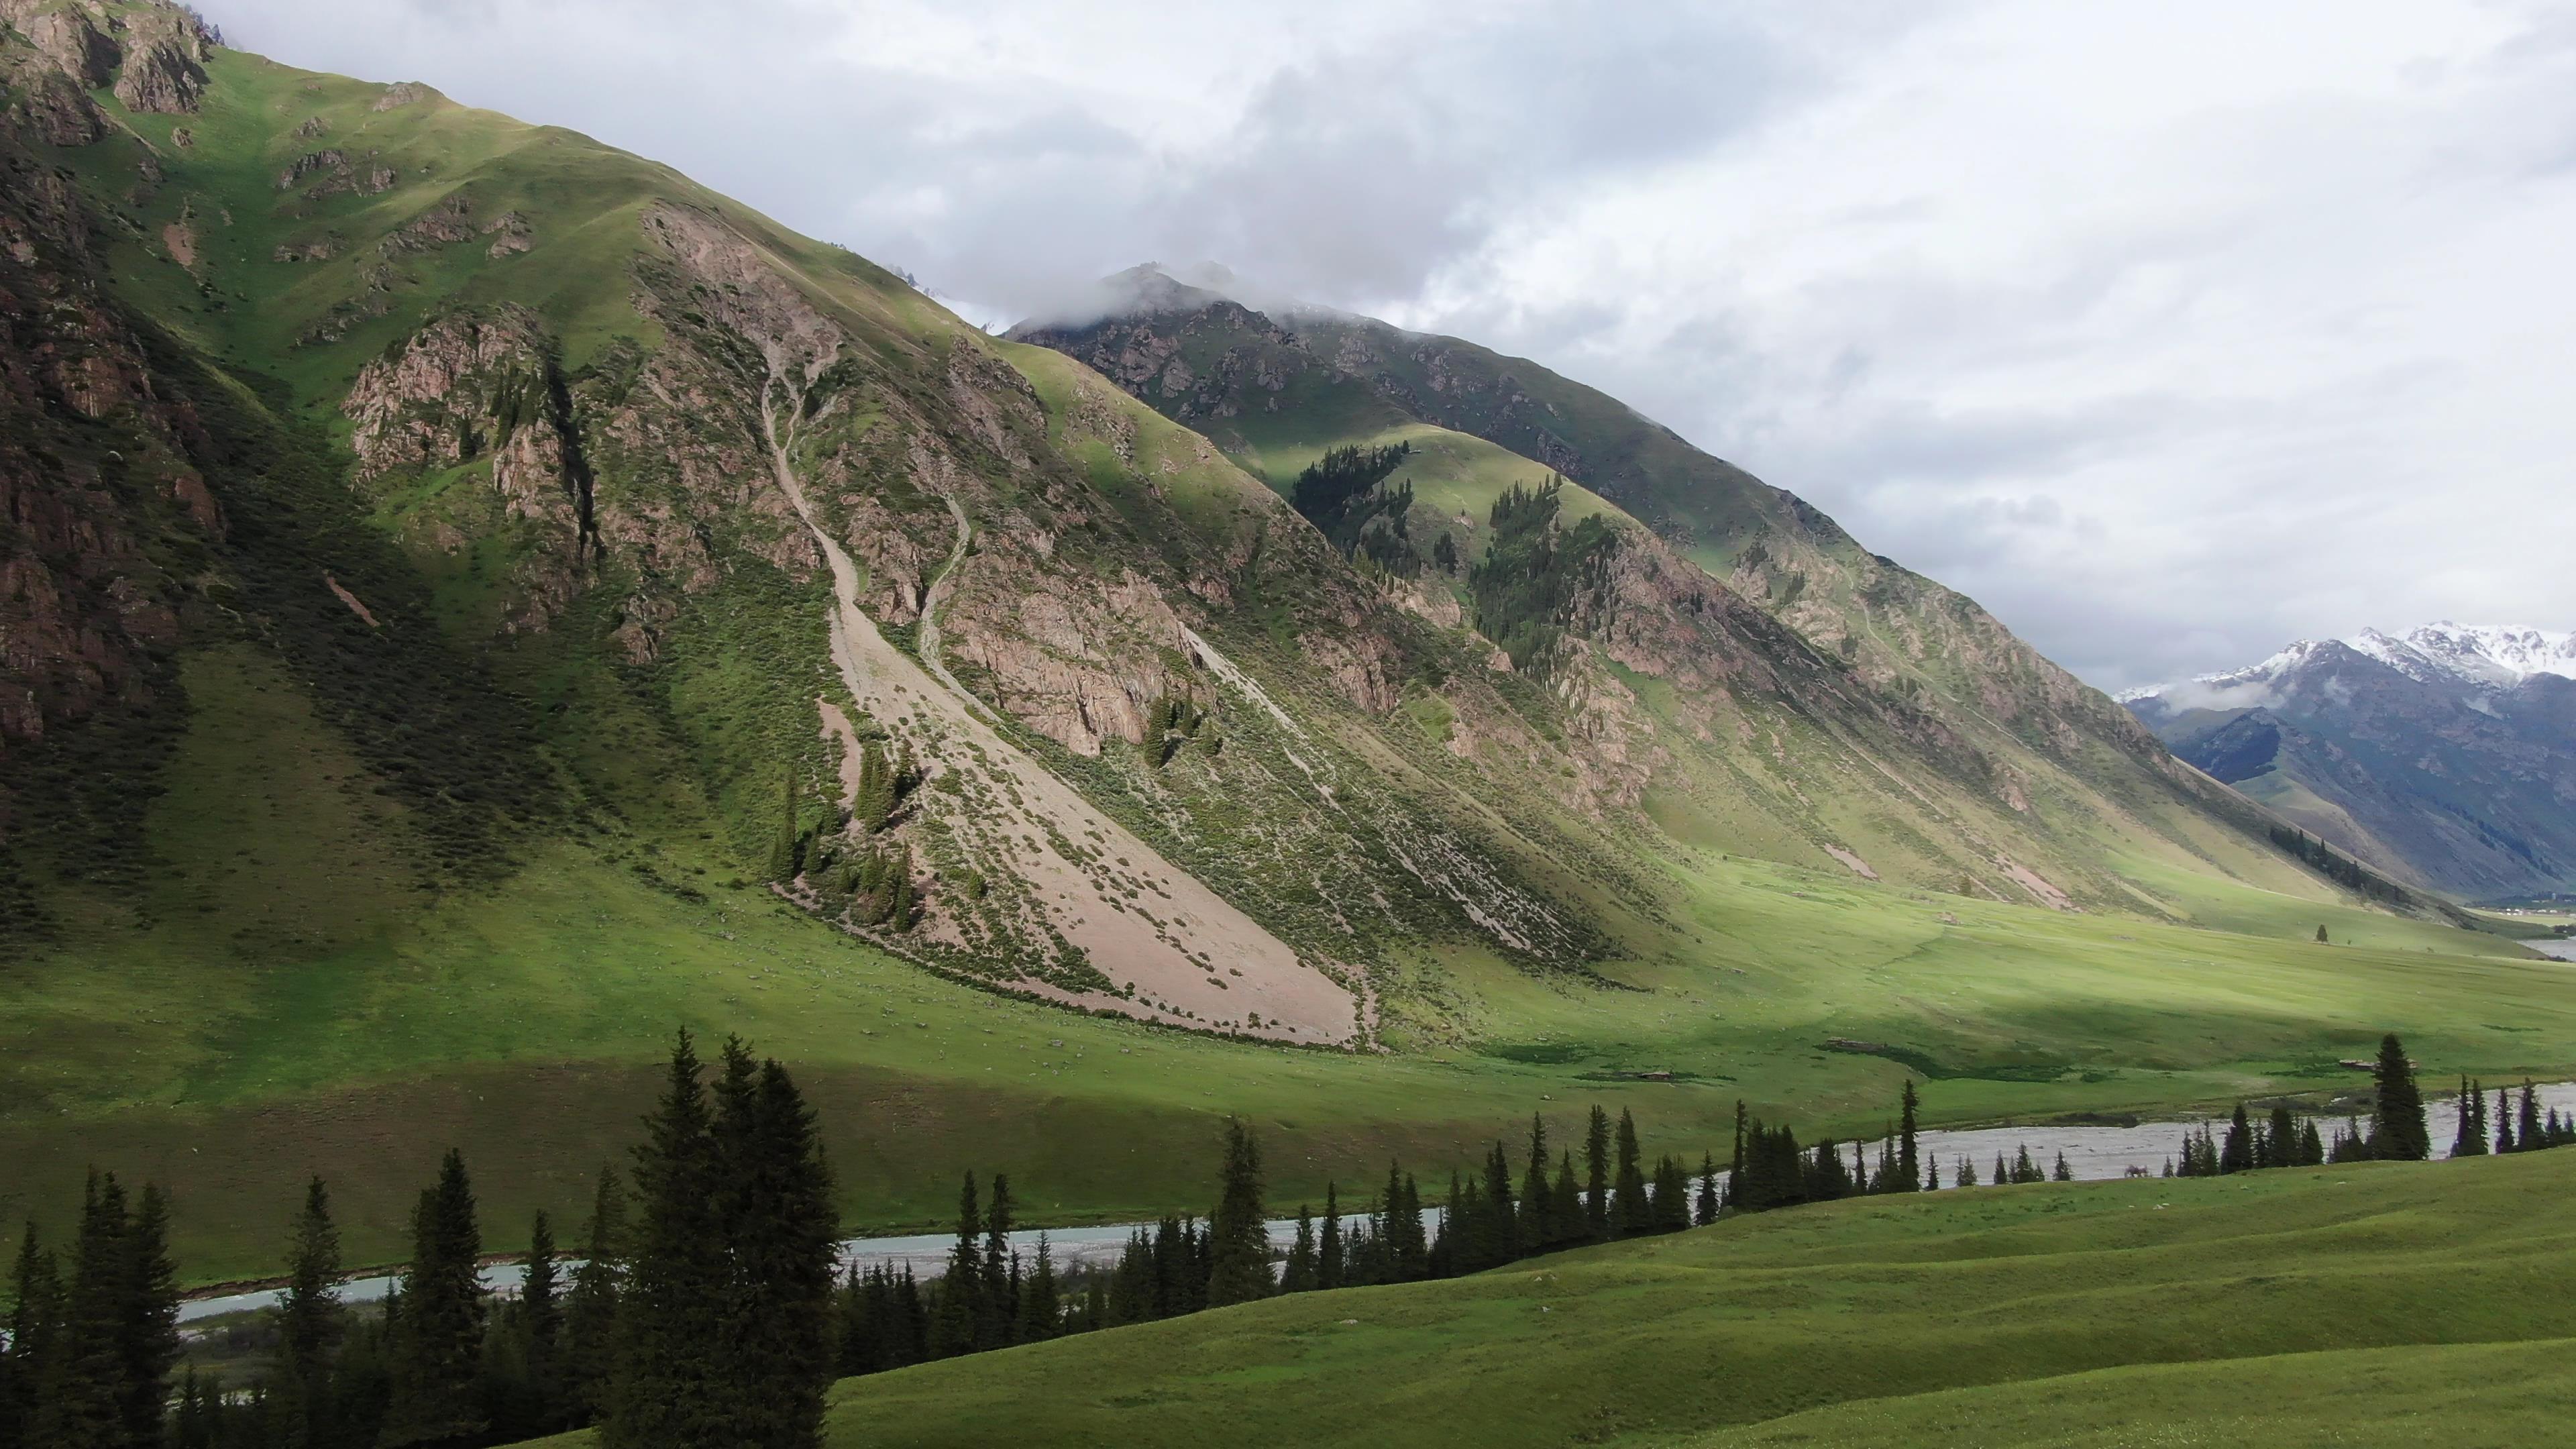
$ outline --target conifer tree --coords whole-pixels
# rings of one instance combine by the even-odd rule
[[[1640,1155],[1640,1149],[1632,1113],[1623,1107],[1617,1130],[1617,1177],[1613,1195],[1620,1234],[1626,1236],[1652,1231],[1652,1215]]]
[[[2392,1032],[2383,1038],[2374,1072],[2376,1096],[2371,1138],[2371,1153],[2378,1160],[2421,1161],[2429,1155],[2429,1139],[2421,1095],[2414,1078],[2413,1069],[2397,1036]]]
[[[1962,1154],[1957,1160],[1956,1178],[1958,1186],[1965,1188],[1978,1186],[1979,1182],[1972,1161]]]
[[[1208,1307],[1220,1307],[1268,1296],[1272,1289],[1259,1145],[1238,1119],[1228,1118],[1220,1196],[1209,1225],[1211,1262],[1206,1295]]]
[[[1713,1159],[1704,1152],[1694,1204],[1693,1220],[1694,1226],[1706,1226],[1714,1222],[1718,1215],[1717,1175]]]
[[[1017,1260],[1009,1241],[1014,1219],[1014,1205],[1005,1174],[996,1173],[993,1179],[986,1219],[976,1304],[975,1349],[985,1351],[1008,1345],[1018,1314]]]
[[[2272,1167],[2287,1167],[2296,1165],[2298,1152],[2298,1130],[2290,1109],[2285,1105],[2277,1104],[2271,1109],[2269,1125],[2264,1139],[2267,1150],[2264,1165]]]
[[[1559,1227],[1554,1223],[1545,1156],[1547,1142],[1543,1119],[1534,1111],[1531,1126],[1528,1163],[1521,1191],[1520,1216],[1517,1238],[1523,1252],[1538,1252],[1553,1244]]]
[[[2482,1120],[2482,1092],[2463,1075],[2456,1103],[2456,1131],[2451,1153],[2453,1157],[2484,1155],[2487,1151]]]
[[[625,1249],[625,1200],[614,1166],[603,1163],[596,1181],[594,1207],[585,1231],[584,1259],[575,1271],[564,1314],[563,1391],[567,1416],[577,1421],[606,1414],[617,1346],[617,1312]]]
[[[610,1410],[598,1436],[605,1449],[674,1449],[726,1441],[731,1429],[722,1364],[708,1349],[721,1340],[728,1292],[728,1258],[719,1211],[721,1165],[713,1138],[711,1113],[692,1039],[684,1029],[677,1035],[663,1095],[645,1122],[646,1140],[636,1148],[633,1180],[636,1208],[617,1317],[619,1345],[609,1393]]]
[[[974,1175],[970,1170],[962,1178],[956,1234],[946,1273],[940,1280],[928,1347],[929,1356],[935,1359],[955,1356],[975,1351],[981,1297],[982,1259],[977,1242],[982,1232],[982,1218]]]
[[[1315,1286],[1320,1289],[1333,1289],[1342,1287],[1347,1264],[1336,1185],[1328,1180],[1324,1217],[1318,1242]]]
[[[2223,1174],[2231,1174],[2248,1170],[2255,1165],[2249,1122],[2244,1104],[2240,1102],[2235,1107],[2219,1162],[2219,1171]]]
[[[2002,1154],[1998,1152],[1993,1167],[1993,1174],[1991,1180],[1995,1185],[2003,1185],[2016,1181]]]
[[[1925,1175],[1921,1190],[1928,1192],[1937,1191],[1941,1188],[1937,1157],[1927,1157],[1924,1163]]]
[[[318,1175],[309,1179],[305,1200],[293,1229],[289,1257],[289,1280],[278,1313],[278,1338],[270,1375],[270,1404],[285,1442],[298,1447],[328,1444],[336,1435],[331,1376],[332,1356],[345,1333],[345,1314],[335,1289],[341,1265],[338,1235],[331,1216],[326,1185]]]
[[[1922,1176],[1918,1137],[1920,1100],[1914,1084],[1910,1077],[1903,1083],[1895,1182],[1890,1191],[1909,1192],[1919,1190]]]
[[[1019,1318],[1015,1341],[1022,1343],[1038,1342],[1055,1337],[1062,1331],[1062,1310],[1058,1278],[1052,1262],[1051,1245],[1046,1235],[1041,1232],[1032,1266],[1021,1286]]]
[[[2051,1179],[2056,1182],[2073,1182],[2073,1175],[2064,1153],[2061,1149],[2056,1156]]]
[[[65,1331],[65,1293],[54,1254],[42,1248],[33,1220],[26,1224],[13,1268],[6,1344],[0,1344],[0,1449],[31,1449],[59,1441],[58,1401]]]
[[[40,1415],[51,1430],[39,1443],[78,1446],[114,1446],[121,1442],[122,1357],[119,1336],[127,1269],[125,1238],[129,1220],[124,1193],[113,1174],[91,1173],[86,1186],[65,1299],[59,1363],[41,1393]]]
[[[2542,1123],[2535,1085],[2527,1078],[2520,1099],[2516,1125],[2518,1150],[2527,1151],[2537,1150],[2548,1145],[2542,1135]]]
[[[1279,1288],[1282,1294],[1310,1291],[1318,1286],[1316,1265],[1317,1245],[1311,1212],[1307,1205],[1301,1203],[1298,1216],[1296,1236],[1283,1266]]]
[[[1732,1149],[1727,1187],[1724,1195],[1727,1206],[1737,1203],[1740,1184],[1744,1183],[1747,1164],[1747,1111],[1745,1102],[1740,1097],[1736,1104]]]
[[[414,1212],[413,1258],[402,1279],[401,1311],[392,1321],[391,1394],[379,1442],[386,1447],[451,1444],[479,1435],[488,1424],[476,1390],[485,1325],[485,1309],[477,1267],[481,1247],[473,1194],[460,1153],[452,1147],[443,1158],[437,1183],[422,1192]]]
[[[1606,1112],[1597,1104],[1592,1107],[1588,1121],[1585,1145],[1586,1167],[1585,1219],[1590,1237],[1597,1240],[1610,1236],[1609,1194],[1610,1178],[1610,1130]]]
[[[2497,1155],[2508,1154],[2518,1149],[2513,1128],[2513,1114],[2509,1089],[2499,1088],[2493,1113],[2495,1124],[2495,1137],[2494,1150]]]
[[[161,1443],[171,1375],[182,1351],[177,1326],[179,1302],[175,1265],[168,1250],[169,1200],[159,1185],[146,1182],[126,1234],[117,1331],[119,1360],[119,1417],[126,1443],[141,1449]]]

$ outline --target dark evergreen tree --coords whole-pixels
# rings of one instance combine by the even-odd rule
[[[7,1342],[0,1345],[0,1449],[34,1449],[62,1442],[61,1395],[67,1345],[67,1296],[55,1255],[42,1247],[33,1220],[27,1223],[11,1275],[11,1310],[7,1322]]]
[[[1543,1119],[1534,1111],[1531,1126],[1526,1173],[1522,1183],[1517,1236],[1523,1252],[1541,1252],[1556,1242],[1560,1230],[1553,1218],[1545,1155],[1547,1143]]]
[[[2513,1128],[2513,1112],[2509,1089],[2499,1088],[2493,1113],[2495,1124],[2495,1153],[2500,1155],[2514,1152],[2518,1146]]]
[[[1980,1184],[1973,1164],[1965,1155],[1958,1157],[1955,1176],[1958,1186],[1965,1188],[1975,1187]]]
[[[1924,1163],[1925,1176],[1922,1185],[1922,1191],[1938,1191],[1941,1187],[1937,1158],[1926,1156]]]
[[[1209,1306],[1218,1307],[1255,1300],[1272,1293],[1263,1178],[1258,1143],[1236,1118],[1228,1118],[1219,1200],[1209,1222],[1210,1272],[1205,1296]]]
[[[1996,1185],[2004,1185],[2017,1181],[2002,1154],[1998,1152],[1994,1162],[1991,1181]]]
[[[625,1262],[625,1201],[618,1176],[613,1167],[603,1163],[597,1178],[593,1211],[585,1231],[584,1259],[575,1270],[563,1317],[562,1389],[564,1417],[578,1423],[606,1414],[617,1346],[617,1309]]]
[[[1632,1112],[1623,1108],[1617,1128],[1617,1176],[1613,1196],[1619,1235],[1633,1235],[1652,1231],[1652,1214]]]
[[[2243,1172],[2255,1166],[2252,1135],[2244,1105],[2240,1102],[2236,1105],[2220,1156],[2219,1171],[2224,1174]]]
[[[1718,1213],[1718,1176],[1713,1159],[1704,1153],[1697,1185],[1693,1221],[1695,1226],[1707,1226],[1716,1220]]]
[[[2055,1182],[2070,1182],[2074,1180],[2069,1164],[2062,1150],[2057,1153],[2051,1177]]]
[[[1316,1288],[1328,1290],[1341,1287],[1345,1280],[1347,1260],[1336,1185],[1328,1180],[1324,1217],[1317,1247]]]
[[[2413,1068],[2396,1034],[2384,1036],[2375,1066],[2375,1104],[2371,1138],[2372,1156],[2379,1160],[2421,1161],[2429,1156],[2429,1136],[2420,1092],[2414,1079]]]
[[[765,872],[768,879],[775,882],[792,881],[799,872],[800,813],[797,771],[792,767],[786,774],[783,787],[782,814],[771,848]]]
[[[1610,1236],[1610,1129],[1606,1111],[1596,1104],[1590,1111],[1585,1142],[1586,1166],[1585,1217],[1589,1236],[1596,1240]]]
[[[478,1436],[488,1424],[478,1385],[485,1326],[485,1307],[477,1268],[481,1246],[472,1191],[460,1153],[452,1147],[443,1158],[437,1184],[423,1191],[414,1211],[412,1260],[402,1279],[401,1310],[391,1323],[391,1395],[379,1441],[384,1446],[455,1444]]]
[[[1668,1154],[1659,1158],[1654,1176],[1652,1221],[1656,1232],[1675,1232],[1691,1227],[1688,1173],[1677,1158]]]
[[[1008,1242],[1014,1219],[1014,1207],[1006,1174],[994,1174],[981,1256],[977,1269],[974,1347],[979,1352],[1007,1346],[1018,1315],[1018,1291],[1016,1259]]]
[[[121,1397],[123,1364],[119,1338],[128,1272],[125,1240],[129,1224],[125,1194],[113,1174],[91,1173],[86,1186],[66,1297],[59,1365],[40,1395],[40,1417],[50,1428],[39,1444],[109,1449],[122,1443]]]
[[[1561,1151],[1558,1172],[1551,1190],[1551,1220],[1556,1230],[1551,1246],[1579,1241],[1589,1229],[1584,1215],[1581,1192],[1576,1179],[1571,1150]]]
[[[2289,1107],[2277,1104],[2271,1109],[2268,1127],[2264,1136],[2266,1151],[2263,1165],[2269,1167],[2289,1167],[2297,1164],[2299,1142],[2297,1126]]]
[[[1063,1330],[1063,1313],[1058,1276],[1053,1264],[1050,1241],[1041,1232],[1033,1262],[1021,1285],[1018,1326],[1014,1338],[1019,1343],[1039,1342],[1056,1336]]]
[[[935,1359],[975,1352],[978,1320],[985,1316],[981,1308],[982,1259],[977,1242],[983,1229],[975,1178],[971,1170],[962,1178],[955,1244],[951,1251],[947,1269],[938,1286],[936,1306],[930,1328],[928,1355]]]
[[[1899,1192],[1917,1191],[1921,1186],[1922,1164],[1919,1152],[1919,1096],[1910,1077],[1904,1084],[1902,1093],[1895,1183],[1891,1190]]]
[[[2453,1157],[2485,1155],[2487,1151],[2484,1123],[2482,1090],[2463,1075],[2456,1103],[2456,1129],[2451,1153]]]
[[[117,1331],[119,1366],[118,1406],[124,1444],[142,1449],[162,1443],[172,1372],[180,1358],[181,1344],[177,1327],[179,1300],[175,1267],[168,1248],[169,1198],[157,1184],[145,1184],[126,1234]]]
[[[327,1186],[318,1175],[311,1178],[290,1239],[289,1279],[278,1313],[278,1339],[269,1377],[271,1405],[284,1443],[294,1449],[331,1444],[339,1437],[332,1382],[333,1359],[346,1333],[346,1316],[335,1287],[342,1267],[337,1230],[331,1215]]]
[[[2303,1166],[2320,1166],[2326,1162],[2325,1149],[2317,1130],[2315,1122],[2311,1119],[2301,1123],[2297,1164]]]
[[[604,1449],[684,1449],[733,1441],[723,1363],[710,1348],[721,1341],[729,1296],[727,1247],[723,1239],[721,1164],[713,1138],[712,1117],[692,1041],[685,1029],[677,1035],[664,1093],[645,1122],[646,1138],[636,1149],[633,1182],[637,1207],[617,1317],[619,1345],[600,1442]]]
[[[1282,1294],[1310,1291],[1318,1287],[1317,1260],[1318,1248],[1311,1211],[1305,1204],[1300,1204],[1296,1236],[1283,1266],[1279,1288]]]
[[[2542,1121],[2535,1085],[2527,1079],[2521,1094],[2516,1125],[2517,1147],[2524,1151],[2538,1150],[2548,1145],[2542,1135]],[[147,1202],[150,1191],[147,1187]]]
[[[1740,1097],[1736,1104],[1732,1148],[1727,1186],[1721,1206],[1735,1205],[1737,1199],[1738,1185],[1743,1182],[1747,1164],[1747,1110],[1745,1102]]]

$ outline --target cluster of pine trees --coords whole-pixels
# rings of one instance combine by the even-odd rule
[[[1222,748],[1222,740],[1209,728],[1210,716],[1187,693],[1166,693],[1157,697],[1147,709],[1142,748],[1157,769],[1169,762],[1185,744],[1196,740],[1211,754]]]
[[[1568,527],[1557,527],[1563,479],[1552,477],[1534,491],[1515,484],[1493,504],[1488,517],[1492,530],[1484,559],[1469,568],[1468,582],[1476,629],[1507,653],[1517,671],[1545,673],[1552,666],[1558,642],[1582,592],[1603,585],[1617,536],[1597,514]]]
[[[1937,1168],[1921,1160],[1918,1132],[1919,1097],[1910,1079],[1901,1095],[1899,1121],[1882,1140],[1877,1165],[1873,1168],[1861,1143],[1854,1141],[1852,1161],[1845,1163],[1838,1144],[1828,1138],[1811,1150],[1801,1148],[1787,1123],[1774,1128],[1747,1114],[1743,1103],[1738,1102],[1734,1149],[1720,1206],[1725,1210],[1749,1212],[1870,1194],[1915,1192],[1939,1187]]]
[[[2459,1157],[2541,1150],[2576,1143],[2576,1118],[2563,1118],[2555,1107],[2543,1111],[2534,1083],[2525,1080],[2516,1110],[2509,1089],[2498,1088],[2491,1118],[2486,1106],[2483,1084],[2463,1078],[2457,1107],[2458,1121],[2452,1156]]]
[[[44,1246],[31,1223],[16,1259],[6,1345],[0,1349],[0,1445],[8,1449],[50,1449],[57,1445],[102,1449],[144,1449],[162,1444],[172,1372],[180,1357],[176,1271],[168,1250],[169,1202],[158,1188],[148,1184],[132,1200],[114,1175],[91,1176],[67,1262]]]
[[[2320,1137],[2313,1122],[2298,1123],[2285,1105],[2274,1105],[2267,1119],[2252,1119],[2241,1101],[2235,1108],[2223,1140],[2214,1139],[2206,1123],[2195,1133],[2186,1133],[2178,1159],[2168,1159],[2164,1174],[2168,1177],[2218,1176],[2265,1168],[2324,1165],[2329,1159],[2329,1147]],[[2335,1161],[2349,1160],[2351,1150],[2340,1135],[2335,1145]],[[2357,1126],[2349,1140],[2360,1140]]]
[[[1315,463],[1302,470],[1291,488],[1291,505],[1318,528],[1347,559],[1364,560],[1386,572],[1409,577],[1420,572],[1424,560],[1409,535],[1409,517],[1415,495],[1408,481],[1385,487],[1385,481],[1410,454],[1409,442],[1378,447],[1348,446],[1330,449]]]
[[[839,1367],[832,1353],[837,1223],[813,1114],[784,1068],[729,1040],[711,1083],[684,1032],[632,1166],[632,1210],[615,1172],[603,1170],[584,1257],[566,1277],[546,1215],[534,1218],[521,1292],[497,1303],[480,1282],[481,1237],[475,1197],[462,1155],[451,1150],[414,1209],[412,1259],[378,1314],[357,1314],[339,1301],[340,1253],[326,1184],[314,1179],[293,1228],[291,1267],[266,1365],[251,1384],[222,1390],[188,1375],[173,1396],[169,1373],[178,1356],[173,1270],[160,1246],[167,1207],[147,1189],[142,1211],[126,1219],[112,1179],[93,1189],[69,1292],[32,1242],[22,1253],[0,1422],[27,1426],[5,1449],[60,1445],[210,1449],[389,1449],[499,1445],[593,1422],[608,1449],[675,1449],[721,1443],[798,1447],[819,1443],[823,1390]],[[99,1404],[116,1404],[118,1430],[100,1429]]]
[[[846,904],[847,914],[859,924],[906,932],[918,921],[918,889],[911,849],[902,842],[877,839],[924,778],[908,745],[890,754],[882,737],[871,734],[862,744],[853,806],[846,819],[832,808],[809,831],[801,827],[802,806],[796,772],[790,770],[784,787],[782,815],[766,867],[767,879],[784,884],[801,878],[832,905]]]

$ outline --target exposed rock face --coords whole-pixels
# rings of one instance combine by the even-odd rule
[[[82,88],[97,88],[108,84],[120,59],[119,47],[94,26],[88,14],[68,6],[30,15],[22,14],[32,7],[20,4],[8,8],[22,13],[10,16],[14,24],[60,72]]]
[[[413,104],[436,97],[438,93],[427,85],[415,82],[401,82],[390,85],[370,106],[371,111],[382,112]]]
[[[176,38],[166,37],[128,46],[125,61],[114,88],[115,95],[130,111],[187,115],[198,111],[206,82],[206,74],[188,48]]]
[[[156,559],[155,541],[175,535],[220,536],[223,516],[189,457],[200,436],[192,414],[160,398],[141,348],[127,325],[80,273],[89,226],[67,190],[47,171],[0,143],[0,754],[110,704],[142,705],[156,697],[157,661],[178,642],[177,583]],[[84,419],[78,439],[62,435],[65,416]]]

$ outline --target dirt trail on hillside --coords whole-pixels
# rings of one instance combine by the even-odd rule
[[[908,740],[932,770],[959,775],[956,791],[926,786],[913,796],[921,809],[935,812],[986,874],[1026,883],[1033,924],[1080,949],[1094,968],[1134,996],[1072,991],[1026,976],[1018,984],[1048,998],[1146,1019],[1310,1043],[1345,1043],[1355,1032],[1355,999],[1349,991],[1088,802],[987,723],[980,702],[889,644],[861,607],[858,569],[817,520],[789,458],[797,420],[790,360],[784,348],[771,343],[762,419],[777,482],[828,561],[835,595],[829,637],[834,661],[852,697],[878,724]],[[969,536],[963,512],[952,500],[961,534],[929,602],[933,606],[965,553]],[[789,432],[780,437],[772,388],[789,391]],[[934,892],[922,930],[938,940],[940,898]],[[936,646],[931,612],[926,607],[921,635],[925,656]]]

